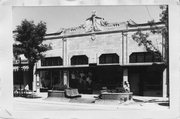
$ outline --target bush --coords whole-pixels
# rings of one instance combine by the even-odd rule
[[[100,92],[104,92],[115,93],[128,93],[130,92],[123,87],[118,87],[114,89],[109,90],[111,89],[104,89]]]
[[[58,87],[54,87],[53,90],[62,90],[60,91],[67,89],[67,85],[59,85]]]
[[[119,87],[117,88],[116,89],[116,93],[127,93],[130,92],[123,87]]]

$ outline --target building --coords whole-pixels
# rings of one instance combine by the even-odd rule
[[[25,59],[24,55],[19,55],[18,58],[15,58],[14,56],[13,63],[13,86],[14,90],[20,89],[24,89],[26,87],[31,83],[29,77],[29,75],[28,70],[29,72],[28,62],[26,58]]]
[[[135,95],[150,96],[160,96],[167,97],[167,74],[165,62],[163,60],[166,51],[162,44],[166,43],[161,34],[154,34],[149,31],[155,29],[161,29],[165,26],[161,23],[147,24],[137,24],[132,21],[120,22],[114,23],[110,23],[106,21],[102,18],[97,16],[94,11],[91,17],[87,18],[84,24],[76,27],[70,28],[62,28],[56,33],[47,34],[45,38],[44,44],[51,44],[52,50],[47,51],[45,54],[46,57],[37,63],[35,67],[36,71],[35,76],[33,82],[33,91],[46,91],[50,89],[59,89],[66,85],[67,87],[76,88],[82,93],[98,93],[103,87],[107,87],[109,89],[114,89],[117,87],[123,86],[126,84],[130,84],[130,88],[131,92]],[[149,32],[149,38],[154,46],[159,50],[161,54],[157,55],[157,53],[147,52],[144,46],[138,46],[138,43],[132,39],[132,36],[136,31]]]

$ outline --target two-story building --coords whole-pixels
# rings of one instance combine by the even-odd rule
[[[92,16],[86,19],[85,24],[76,27],[68,28],[63,28],[55,33],[47,34],[45,38],[44,44],[51,44],[52,50],[47,51],[45,54],[45,58],[36,64],[36,72],[35,77],[33,83],[33,90],[40,91],[44,91],[50,89],[56,89],[64,85],[70,87],[79,89],[80,93],[98,93],[104,87],[111,89],[115,89],[116,87],[123,86],[128,83],[130,86],[131,93],[132,91],[134,95],[151,96],[167,96],[167,74],[165,62],[163,60],[166,51],[164,47],[165,41],[161,34],[154,34],[149,30],[156,29],[161,29],[165,26],[161,23],[147,24],[136,24],[131,21],[120,22],[112,23],[105,21],[103,18],[99,17],[94,13]],[[132,39],[132,34],[138,31],[147,32],[150,34],[149,35],[148,39],[152,41],[153,46],[160,51],[159,55],[151,52],[147,52],[145,47],[143,45],[139,46],[137,42]]]

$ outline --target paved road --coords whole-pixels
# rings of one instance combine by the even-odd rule
[[[47,103],[43,103],[39,101],[34,102],[32,98],[32,101],[28,101],[16,100],[14,102],[14,109],[13,116],[17,119],[102,119],[100,118],[107,119],[149,119],[153,118],[158,119],[168,119],[172,116],[168,117],[162,117],[163,113],[167,113],[167,110],[163,111],[162,110],[157,111],[149,110],[144,110],[136,108],[130,108],[118,107],[120,108],[114,107],[115,108],[108,106],[101,106],[82,104],[77,104],[57,103],[51,103],[53,102]]]

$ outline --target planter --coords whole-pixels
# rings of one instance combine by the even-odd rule
[[[132,92],[126,93],[114,93],[105,92],[101,93],[101,99],[108,100],[114,100],[127,101],[132,99],[132,95],[133,93]]]
[[[65,97],[65,91],[55,90],[48,90],[48,97]]]
[[[65,96],[69,98],[72,98],[81,97],[81,96],[78,91],[78,89],[65,89]]]
[[[40,92],[48,92],[48,88],[40,88]]]

